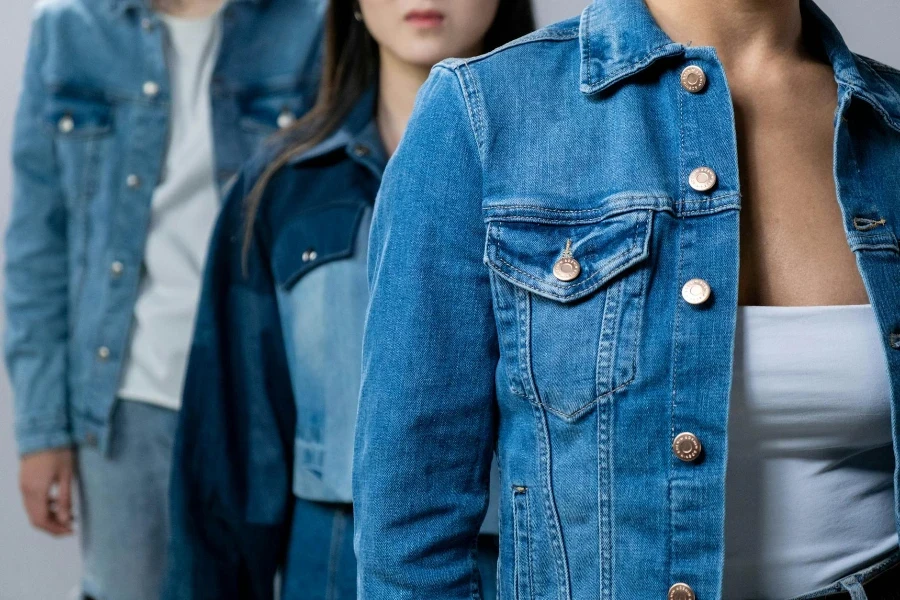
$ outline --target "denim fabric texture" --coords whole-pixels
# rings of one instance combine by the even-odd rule
[[[170,92],[164,52],[165,25],[144,0],[51,0],[37,5],[13,141],[14,187],[12,215],[6,240],[6,304],[7,310],[6,357],[16,401],[16,434],[21,454],[77,443],[108,448],[108,425],[119,385],[138,289],[152,195],[164,164],[170,116]],[[317,85],[323,0],[229,0],[222,10],[223,41],[210,89],[217,181],[223,189],[264,138],[276,130],[280,115],[302,115],[314,101]]]
[[[354,476],[361,600],[472,599],[476,576],[472,550],[487,503],[489,464],[496,444],[500,467],[500,599],[600,600],[666,598],[673,583],[687,583],[700,600],[721,599],[728,412],[738,288],[740,189],[733,108],[724,70],[713,49],[674,43],[660,29],[641,0],[597,0],[579,17],[538,31],[485,56],[438,64],[420,93],[406,136],[387,167],[374,214],[370,253],[370,306],[366,329]],[[833,65],[839,96],[835,122],[834,172],[844,227],[882,330],[896,415],[900,389],[900,72],[850,52],[832,23],[812,2],[802,2],[804,26],[814,48]],[[695,433],[706,448],[699,461],[682,463],[671,451],[675,434]],[[693,277],[709,281],[713,295],[703,305],[683,301],[681,287]],[[709,81],[699,94],[682,88],[679,75],[688,64],[702,67]],[[718,184],[706,192],[688,186],[690,172],[703,165],[716,171]],[[554,263],[569,255],[581,265],[578,278],[554,277]],[[900,419],[894,419],[894,441],[900,441]]]
[[[168,496],[172,452],[178,420],[176,411],[143,403],[123,401],[117,404],[112,417],[113,433],[108,453],[101,452],[99,448],[81,447],[77,454],[79,500],[77,511],[83,566],[82,595],[93,600],[158,600],[166,570],[168,527]]]

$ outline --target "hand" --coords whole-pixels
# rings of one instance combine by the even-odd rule
[[[22,457],[20,464],[20,488],[27,514],[32,525],[55,536],[68,535],[72,533],[72,488],[74,473],[74,453],[72,449],[66,448],[36,452]]]

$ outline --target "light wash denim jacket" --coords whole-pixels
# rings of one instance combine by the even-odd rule
[[[405,138],[387,168],[374,217],[370,254],[371,299],[367,325],[354,473],[360,587],[362,600],[473,598],[472,548],[487,501],[489,456],[497,443],[501,476],[499,596],[504,599],[611,600],[691,598],[669,588],[678,582],[690,585],[697,600],[721,598],[727,431],[738,286],[740,192],[734,114],[723,67],[712,48],[675,44],[658,28],[642,0],[597,0],[578,18],[553,25],[483,57],[437,65],[421,93]],[[804,26],[834,67],[840,101],[835,121],[834,173],[846,233],[882,329],[896,416],[900,401],[900,72],[851,53],[828,18],[807,1],[803,3]],[[673,438],[682,431],[697,434],[705,449],[701,460],[685,463],[673,454]],[[712,298],[697,306],[682,299],[683,284],[698,277],[711,285]],[[704,90],[692,94],[679,81],[687,65],[701,66],[709,79]],[[702,165],[716,171],[718,184],[699,192],[688,183],[691,172]],[[555,277],[554,267],[563,257],[577,260],[581,273]],[[833,588],[859,587],[860,574]],[[899,417],[894,420],[895,448],[900,440]]]
[[[14,177],[13,210],[6,241],[6,305],[7,311],[6,356],[15,397],[17,438],[21,453],[81,443],[107,446],[109,417],[116,396],[137,296],[152,196],[164,163],[170,117],[170,90],[164,53],[165,26],[145,0],[53,0],[37,5],[13,143]],[[210,87],[217,182],[223,188],[268,133],[309,109],[316,95],[323,0],[230,0],[222,10],[223,41]]]

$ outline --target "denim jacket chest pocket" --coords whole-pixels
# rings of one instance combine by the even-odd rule
[[[351,497],[350,484],[353,441],[360,383],[363,331],[368,295],[366,268],[371,209],[367,203],[347,201],[305,211],[283,226],[273,247],[272,265],[288,363],[297,411],[295,450],[294,492],[300,497],[316,501],[349,502]]]
[[[306,113],[311,106],[313,100],[309,95],[298,90],[280,89],[265,89],[245,94],[239,99],[240,111],[240,126],[249,148],[255,148],[268,137],[281,129],[287,128]]]
[[[492,271],[492,285],[502,356],[513,392],[534,402],[565,419],[575,419],[603,397],[627,385],[635,377],[638,340],[647,285],[649,246],[652,224],[652,211],[634,210],[597,218],[575,211],[555,211],[547,209],[515,208],[502,210],[497,217],[489,216],[485,260]],[[555,272],[554,267],[562,259],[579,272]]]
[[[69,208],[78,208],[79,204],[90,199],[97,192],[102,166],[110,152],[111,139],[114,132],[114,112],[112,103],[90,96],[80,96],[76,94],[60,93],[49,96],[46,102],[42,117],[45,131],[54,138],[54,146],[57,154],[63,188]]]

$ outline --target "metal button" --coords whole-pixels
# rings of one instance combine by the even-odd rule
[[[360,144],[354,145],[353,152],[357,157],[363,157],[370,154],[370,150],[367,146]]]
[[[279,115],[276,122],[278,127],[282,129],[288,128],[296,121],[296,117],[293,112],[285,108]]]
[[[891,347],[896,350],[900,350],[900,333],[892,333],[889,338]]]
[[[110,356],[110,350],[107,346],[102,346],[98,348],[97,353],[98,358],[102,360],[107,360]]]
[[[692,93],[697,93],[701,91],[705,88],[707,82],[707,78],[703,69],[695,65],[688,66],[682,71],[680,79],[682,85],[684,89]]]
[[[702,192],[710,190],[717,184],[717,176],[715,172],[708,167],[700,167],[695,169],[690,173],[689,180],[690,187],[697,191]]]
[[[693,433],[685,432],[676,436],[673,442],[672,448],[676,457],[685,462],[692,462],[698,458],[702,450],[702,446],[698,438]]]
[[[160,91],[159,84],[154,81],[148,81],[143,84],[142,90],[145,96],[151,97],[155,97]]]
[[[113,261],[110,266],[110,271],[113,277],[117,277],[121,275],[124,271],[124,264],[119,261]]]
[[[129,174],[126,178],[126,184],[130,189],[136,189],[140,187],[141,181],[138,175],[134,174]]]
[[[303,252],[302,257],[303,262],[310,262],[316,260],[318,256],[316,251],[313,249],[309,249]]]
[[[96,447],[98,444],[98,440],[97,436],[93,433],[86,433],[84,440],[85,445],[92,447]]]
[[[143,30],[148,31],[152,30],[154,28],[154,24],[152,20],[149,18],[144,17],[146,18],[142,18],[141,22],[141,26]]]
[[[58,122],[58,130],[63,133],[69,133],[74,130],[75,124],[74,120],[71,115],[64,115]]]
[[[711,287],[704,279],[692,279],[685,284],[682,289],[682,296],[685,301],[693,305],[699,305],[704,303],[711,297]]]
[[[696,596],[691,587],[683,583],[677,583],[671,587],[668,593],[668,600],[696,600]]]
[[[553,268],[553,273],[556,278],[561,281],[566,282],[574,280],[580,276],[581,270],[580,264],[576,259],[569,257],[563,257],[556,262]]]

